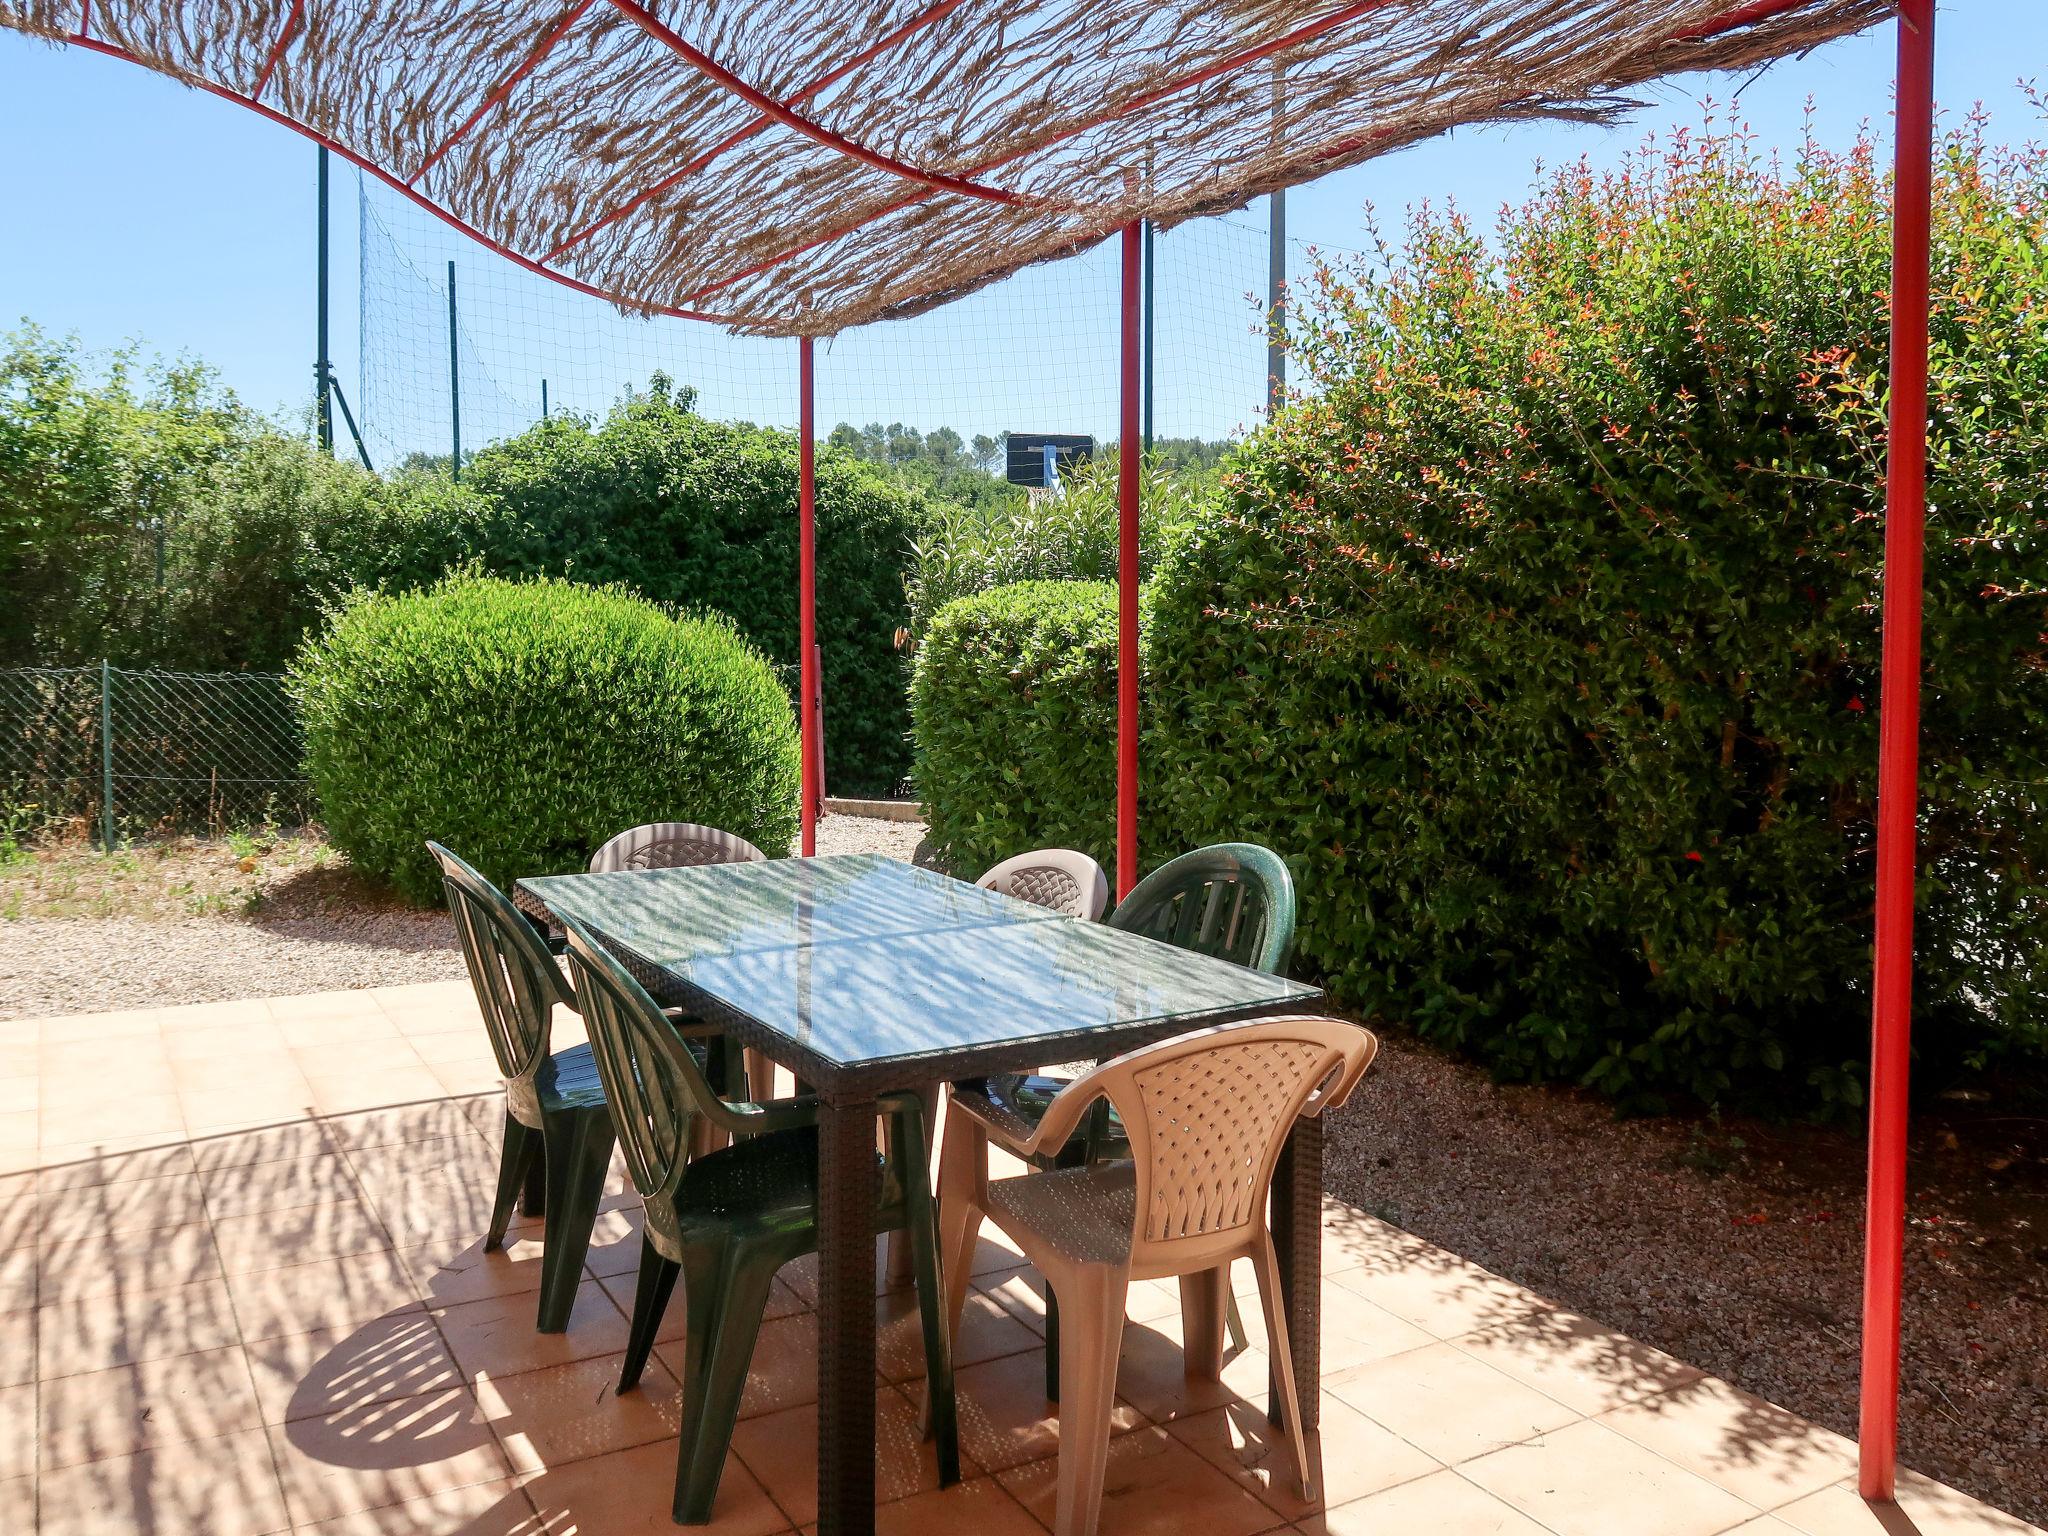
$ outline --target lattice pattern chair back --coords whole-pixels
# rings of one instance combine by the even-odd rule
[[[1275,853],[1256,845],[1236,843],[1210,846],[1177,857],[1139,882],[1109,917],[1109,925],[1273,974],[1284,968],[1293,943],[1296,908],[1292,879],[1285,864]]]
[[[608,840],[591,856],[590,873],[692,867],[714,864],[765,861],[766,855],[747,840],[714,827],[684,823],[657,823],[634,827]]]
[[[978,879],[978,885],[1032,904],[1088,921],[1098,920],[1108,902],[1108,879],[1096,860],[1077,850],[1055,848],[1037,850],[1013,856],[991,868]]]
[[[1340,1019],[1292,1017],[1209,1029],[1126,1054],[1079,1078],[1060,1097],[1080,1100],[1073,1113],[1099,1094],[1108,1098],[1121,1118],[1130,1142],[1137,1183],[1132,1258],[1134,1268],[1149,1262],[1146,1252],[1205,1239],[1238,1240],[1247,1226],[1264,1218],[1266,1197],[1278,1156],[1296,1119],[1343,1102],[1373,1057],[1378,1042],[1367,1032]]]
[[[548,1059],[553,1004],[577,1007],[575,994],[532,925],[486,877],[444,846],[430,840],[426,846],[442,868],[445,892],[483,1020],[502,1076],[509,1082],[527,1079]]]
[[[692,1121],[715,1097],[693,1053],[636,979],[582,927],[565,920],[571,976],[581,1000],[586,1029],[621,1148],[636,1189],[645,1199],[674,1194],[690,1155]]]

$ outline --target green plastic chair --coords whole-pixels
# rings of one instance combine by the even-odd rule
[[[728,1103],[713,1092],[701,1066],[645,990],[586,930],[569,921],[567,956],[628,1170],[645,1205],[643,1242],[620,1394],[637,1386],[679,1276],[687,1311],[682,1415],[673,1514],[680,1524],[709,1523],[775,1272],[817,1246],[817,1110],[815,1102]],[[922,1107],[916,1093],[896,1093],[880,1100],[888,1131],[876,1231],[907,1229],[912,1247],[942,1485],[958,1481],[959,1464],[949,1340],[945,1325]],[[693,1122],[701,1119],[732,1136],[732,1145],[691,1158]]]
[[[582,1044],[553,1054],[549,1049],[553,1004],[577,1008],[577,998],[535,928],[489,880],[446,847],[431,841],[426,846],[437,860],[474,991],[505,1086],[505,1119],[498,1182],[484,1250],[500,1249],[516,1200],[527,1214],[545,1217],[544,1245],[537,1325],[543,1333],[565,1332],[573,1308],[611,1157],[615,1137],[591,1047]]]
[[[1268,973],[1282,972],[1291,953],[1296,923],[1296,899],[1290,871],[1278,854],[1256,844],[1217,844],[1178,856],[1141,880],[1107,918],[1108,925]],[[1051,1074],[1003,1074],[953,1085],[953,1095],[980,1118],[1019,1144],[1032,1139],[1048,1106],[1069,1084],[1069,1078]],[[1106,1098],[1094,1105],[1079,1134],[1058,1151],[1025,1159],[1040,1171],[1128,1158],[1131,1149]],[[1057,1299],[1047,1292],[1046,1392],[1049,1400],[1059,1400]],[[1226,1291],[1225,1323],[1233,1345],[1242,1350],[1246,1340],[1235,1297]],[[942,1212],[954,1205],[942,1178],[939,1194]]]

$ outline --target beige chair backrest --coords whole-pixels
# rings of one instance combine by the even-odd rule
[[[610,839],[593,854],[588,868],[591,873],[691,867],[712,864],[763,861],[767,855],[744,839],[714,827],[683,823],[657,823],[634,827]]]
[[[1040,906],[1089,921],[1098,920],[1108,902],[1109,884],[1099,863],[1084,853],[1072,849],[1055,848],[1032,851],[1006,859],[983,874],[977,885]]]
[[[1246,1227],[1262,1218],[1275,1164],[1295,1120],[1343,1103],[1378,1050],[1375,1036],[1354,1024],[1331,1018],[1296,1016],[1219,1026],[1146,1047],[1104,1063],[1076,1080],[1049,1105],[1032,1145],[1058,1148],[1075,1128],[1091,1102],[1106,1096],[1123,1122],[1135,1162],[1137,1202],[1131,1256],[1133,1270],[1150,1270],[1163,1263],[1178,1272],[1204,1250],[1231,1251],[1243,1247]]]

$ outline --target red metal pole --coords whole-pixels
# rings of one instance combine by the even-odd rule
[[[1895,1486],[1909,1091],[1926,457],[1933,91],[1934,0],[1899,0],[1889,418],[1886,487],[1873,1025],[1860,1420],[1859,1485],[1864,1499],[1890,1502]]]
[[[1140,303],[1142,280],[1141,225],[1135,220],[1122,229],[1121,358],[1118,501],[1119,536],[1117,887],[1120,900],[1137,882],[1139,701],[1138,613],[1141,462],[1140,387]]]
[[[819,721],[818,667],[815,620],[815,484],[814,359],[812,338],[800,337],[800,397],[799,602],[801,794],[801,855],[815,855],[820,745],[816,739]]]

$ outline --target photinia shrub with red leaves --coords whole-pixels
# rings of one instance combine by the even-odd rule
[[[1220,508],[1181,535],[1156,576],[1147,649],[1149,846],[1248,836],[1285,851],[1301,884],[1299,956],[1339,997],[1482,1057],[1505,1077],[1574,1080],[1647,1108],[1676,1096],[1824,1113],[1859,1101],[1868,1039],[1889,293],[1890,187],[1868,144],[1776,165],[1735,136],[1679,137],[1609,174],[1566,168],[1484,239],[1461,217],[1422,211],[1381,262],[1318,272],[1296,344],[1303,396],[1238,455]],[[2048,488],[2048,173],[2041,152],[1987,149],[1973,125],[1944,144],[1937,179],[1917,1048],[1937,1071],[2048,1043],[2048,822],[2038,812],[2048,765],[2048,555],[2040,507]]]

